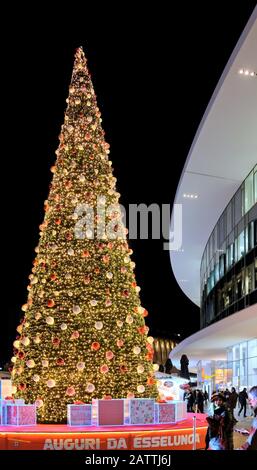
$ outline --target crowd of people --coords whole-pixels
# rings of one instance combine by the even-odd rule
[[[203,392],[199,389],[193,390],[190,388],[184,392],[184,399],[187,403],[187,411],[203,413],[205,411],[208,415],[207,419],[208,425],[205,442],[206,442],[206,450],[234,450],[233,438],[234,426],[238,421],[235,416],[235,411],[238,404],[237,418],[243,411],[243,416],[247,417],[247,403],[250,405],[253,418],[252,424],[247,441],[239,450],[257,450],[257,386],[253,386],[248,393],[246,387],[238,393],[233,386],[229,392],[228,388],[224,391],[213,392],[209,401],[208,391]]]

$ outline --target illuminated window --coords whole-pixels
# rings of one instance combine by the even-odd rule
[[[237,262],[243,255],[244,257],[245,251],[244,243],[245,235],[243,230],[238,237],[237,240]]]

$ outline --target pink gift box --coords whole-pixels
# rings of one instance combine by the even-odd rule
[[[68,414],[67,412],[68,420],[68,425],[73,426],[90,426],[92,423],[92,405],[90,404],[83,404],[77,405],[73,404],[69,404],[68,407]]]
[[[129,402],[129,424],[153,424],[154,422],[154,411],[155,411],[154,407],[155,401],[152,399],[130,399]]]
[[[156,403],[155,406],[155,422],[158,423],[175,423],[176,421],[176,407],[174,403]]]
[[[182,420],[187,418],[187,415],[186,402],[182,401],[172,401],[174,402],[166,403],[156,403],[155,406],[155,422],[158,423],[175,423]]]
[[[124,424],[124,399],[116,399],[106,400],[102,399],[98,400],[93,398],[92,402],[93,406],[92,416],[93,414],[93,424],[99,426],[104,426],[113,425],[111,426],[120,425]]]
[[[9,403],[5,405],[5,423],[3,423],[7,425],[20,426],[31,426],[36,424],[36,406],[32,404],[26,404],[28,405],[22,404]]]

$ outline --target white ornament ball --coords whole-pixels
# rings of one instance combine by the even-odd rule
[[[137,372],[140,374],[144,372],[144,366],[140,365],[137,367]]]
[[[68,255],[71,256],[75,255],[74,254],[74,251],[71,247],[68,251]]]
[[[126,321],[128,324],[132,324],[133,322],[134,321],[132,316],[131,315],[127,315],[126,320]]]
[[[92,383],[88,383],[86,387],[86,391],[89,393],[93,393],[95,389],[95,387]]]
[[[19,340],[15,340],[13,343],[13,346],[17,349],[19,349],[20,345],[20,341]]]
[[[96,306],[98,302],[95,300],[91,300],[90,303],[91,306]]]
[[[11,362],[14,363],[17,361],[17,357],[15,356],[14,356],[11,358]]]
[[[121,320],[117,320],[117,326],[121,328],[123,326],[123,322]]]
[[[55,387],[56,383],[54,379],[48,379],[46,383],[47,387],[51,388]]]
[[[93,231],[89,229],[87,229],[86,232],[86,238],[91,239],[93,236]]]
[[[49,315],[46,319],[46,323],[49,325],[53,325],[54,323],[54,318],[50,316]]]
[[[44,404],[42,399],[37,399],[35,402],[35,404],[37,408],[41,408]]]
[[[144,393],[145,389],[146,388],[142,385],[137,386],[137,389],[138,393]]]
[[[99,196],[98,199],[98,201],[100,205],[104,205],[106,201],[106,200],[105,196]]]
[[[84,175],[80,175],[79,178],[79,182],[84,183],[86,179]]]
[[[85,368],[85,362],[78,362],[77,364],[77,368],[80,372],[81,371]]]
[[[49,361],[47,360],[42,360],[42,366],[44,367],[48,367],[49,365]]]
[[[73,313],[76,315],[80,313],[81,311],[81,310],[80,306],[76,305],[74,305],[73,308]]]
[[[41,317],[41,313],[37,312],[36,311],[35,318],[37,320],[39,320]]]
[[[35,363],[33,359],[28,359],[30,360],[26,361],[26,364],[28,368],[32,368],[35,367]]]
[[[37,374],[35,374],[34,376],[33,374],[32,380],[33,378],[34,382],[37,382],[35,383],[39,382],[40,378],[41,377]]]
[[[28,337],[24,337],[21,341],[21,342],[24,346],[28,346],[30,343],[30,339]]]
[[[94,325],[97,330],[101,330],[103,327],[103,323],[100,321],[95,322],[95,325]]]
[[[140,354],[141,350],[142,349],[138,346],[134,346],[133,349],[133,353],[137,355]]]
[[[65,331],[67,328],[67,324],[66,323],[62,323],[60,327],[62,331]]]
[[[113,273],[109,272],[107,272],[106,276],[108,280],[111,280],[113,277]]]
[[[155,339],[151,336],[149,336],[148,338],[147,336],[147,341],[149,344],[153,344],[154,340]]]
[[[153,369],[154,371],[158,371],[159,369],[159,365],[157,364],[153,364]]]
[[[38,344],[42,341],[41,340],[39,335],[36,335],[34,339],[34,343],[37,344]]]

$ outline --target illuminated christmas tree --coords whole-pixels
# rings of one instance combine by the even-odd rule
[[[65,422],[67,403],[82,402],[88,403],[94,398],[157,397],[157,391],[154,375],[152,338],[147,337],[148,330],[144,320],[147,312],[140,304],[139,291],[133,270],[135,265],[129,257],[132,253],[126,240],[126,231],[118,204],[119,196],[115,189],[116,180],[112,174],[111,163],[108,159],[109,145],[105,142],[101,122],[101,117],[83,51],[80,47],[76,52],[74,68],[69,93],[68,104],[60,136],[60,142],[55,166],[51,168],[53,176],[48,199],[45,203],[45,218],[40,227],[40,240],[38,245],[28,288],[28,301],[22,308],[24,316],[17,330],[19,335],[14,342],[13,370],[14,392],[16,397],[24,398],[27,403],[37,402],[39,422]]]

